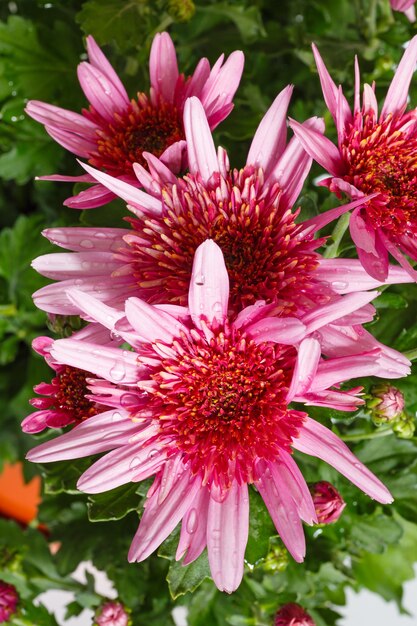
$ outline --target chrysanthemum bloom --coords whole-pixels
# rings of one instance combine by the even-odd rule
[[[58,363],[50,356],[50,350],[53,340],[48,337],[38,337],[33,341],[32,346],[37,353],[44,357],[49,366],[55,371],[55,376],[50,383],[42,382],[34,387],[34,391],[42,396],[29,401],[37,410],[26,417],[22,423],[22,430],[27,433],[35,433],[40,432],[46,428],[61,428],[70,424],[82,421],[105,410],[103,406],[89,400],[87,396],[88,392],[86,377],[88,373],[83,370]],[[119,342],[111,338],[106,329],[99,325],[92,324],[87,328],[73,335],[74,339],[81,341],[94,341],[103,345],[110,345],[117,346]]]
[[[197,248],[190,285],[188,308],[152,306],[135,297],[126,302],[126,315],[75,289],[70,295],[91,319],[110,327],[132,346],[134,352],[70,339],[56,340],[49,351],[57,362],[87,370],[106,381],[91,385],[92,399],[115,408],[87,419],[67,433],[32,450],[27,457],[33,461],[46,462],[88,456],[110,450],[81,476],[77,487],[88,493],[102,492],[156,475],[148,494],[144,512],[129,552],[129,561],[141,561],[151,554],[182,520],[181,534],[176,556],[188,565],[207,547],[212,576],[219,589],[232,593],[242,579],[249,515],[248,484],[256,485],[284,542],[296,561],[302,561],[306,550],[301,518],[309,524],[317,520],[310,492],[291,454],[292,448],[327,461],[378,502],[387,503],[392,499],[387,489],[330,430],[289,405],[290,401],[352,410],[363,402],[356,394],[360,390],[340,391],[339,382],[385,369],[378,350],[335,359],[321,359],[320,342],[309,333],[325,324],[332,307],[322,310],[320,322],[306,317],[305,323],[293,317],[270,317],[271,308],[261,303],[244,308],[232,322],[227,317],[229,293],[228,276],[220,248],[210,239]]]
[[[0,580],[0,623],[4,623],[8,622],[11,616],[16,612],[19,599],[19,597],[15,587],[12,585]]]
[[[129,626],[129,616],[124,607],[120,602],[110,601],[100,607],[97,612],[95,618],[94,626]]]
[[[210,70],[208,59],[201,59],[191,77],[179,73],[174,45],[168,33],[159,33],[154,38],[150,55],[150,94],[138,93],[137,98],[129,99],[124,86],[91,35],[87,37],[87,49],[89,62],[82,62],[78,68],[78,78],[90,106],[80,114],[38,101],[30,101],[26,108],[27,113],[45,126],[46,131],[61,145],[75,154],[88,159],[91,164],[120,178],[138,184],[131,166],[136,162],[147,165],[142,152],[149,152],[159,157],[174,171],[178,171],[186,162],[183,120],[183,110],[186,99],[191,96],[197,96],[203,104],[211,128],[215,128],[233,109],[232,100],[241,78],[244,60],[242,52],[238,51],[232,53],[224,64],[223,54]],[[96,185],[66,200],[65,204],[78,209],[97,207],[110,201],[115,196],[100,185]],[[92,177],[47,176],[42,179],[67,181],[96,182]]]
[[[390,2],[392,9],[397,11],[402,12],[406,15],[410,22],[414,22],[416,19],[415,9],[414,5],[416,0],[390,0]]]
[[[333,302],[336,309],[343,306],[341,295],[368,289],[382,284],[370,278],[356,259],[324,259],[315,251],[321,242],[313,233],[332,217],[327,214],[300,224],[295,222],[298,212],[292,212],[291,208],[300,191],[312,161],[294,137],[285,148],[287,108],[292,89],[288,87],[280,93],[260,124],[250,148],[246,166],[240,171],[229,169],[226,153],[220,148],[217,155],[202,105],[195,97],[186,102],[184,124],[190,162],[190,174],[178,179],[157,159],[146,152],[150,173],[141,166],[134,167],[146,192],[90,168],[91,172],[105,185],[126,200],[135,217],[129,219],[132,229],[71,228],[49,229],[44,233],[51,241],[76,252],[45,255],[35,260],[33,266],[42,274],[61,282],[44,287],[34,295],[36,306],[53,313],[80,314],[80,308],[66,297],[66,289],[75,287],[122,311],[127,296],[138,296],[150,303],[185,304],[195,249],[207,238],[211,238],[221,246],[231,280],[230,311],[235,312],[260,300],[276,303],[276,313],[301,315],[319,308],[323,304]],[[355,354],[359,343],[364,351],[377,346],[373,337],[357,324],[371,320],[374,311],[369,307],[358,312],[354,318],[345,317],[332,332],[332,337],[323,338],[334,357],[342,354],[336,351],[349,346]],[[406,282],[412,279],[400,268],[392,268],[387,282]],[[393,370],[397,368],[401,355],[389,352],[394,357]],[[312,119],[307,125],[320,129],[322,122]]]
[[[315,623],[310,615],[299,605],[295,603],[288,603],[279,610],[275,617],[274,626],[315,626]]]
[[[337,88],[330,76],[316,48],[313,48],[325,100],[336,124],[338,135],[338,148],[329,139],[304,125],[292,121],[291,126],[309,154],[330,173],[330,177],[322,182],[338,195],[345,193],[352,199],[378,191],[377,196],[359,206],[352,212],[350,220],[350,231],[363,266],[371,276],[384,281],[388,273],[388,252],[406,269],[415,281],[417,276],[404,254],[417,261],[417,115],[415,110],[406,112],[408,89],[417,61],[417,36],[409,44],[398,67],[389,89],[379,117],[374,88],[365,84],[362,107],[360,105],[360,81],[359,68],[356,61],[355,92],[354,108],[352,114],[341,87]],[[347,206],[340,210],[349,210]]]
[[[311,486],[310,489],[317,516],[318,524],[327,524],[338,521],[346,505],[341,495],[332,484],[326,481],[320,481]]]
[[[395,421],[399,418],[404,410],[405,402],[403,393],[397,388],[386,382],[381,382],[371,387],[369,396],[366,402],[367,409],[370,411],[373,422],[378,425]]]

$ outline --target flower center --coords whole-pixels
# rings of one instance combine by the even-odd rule
[[[97,152],[92,154],[89,162],[94,166],[116,176],[132,173],[132,164],[136,162],[147,168],[147,163],[142,156],[143,152],[149,152],[158,157],[172,144],[185,138],[181,116],[174,104],[161,101],[153,105],[145,94],[139,92],[137,101],[132,99],[130,106],[122,115],[115,113],[113,122],[105,128],[101,119],[100,124],[101,130],[97,131]]]
[[[367,204],[367,212],[374,226],[386,229],[392,235],[417,235],[417,135],[414,130],[414,123],[404,131],[406,121],[403,116],[397,119],[390,115],[381,123],[375,123],[374,115],[367,114],[364,118],[363,129],[359,130],[354,126],[341,149],[348,165],[348,173],[344,178],[366,194],[378,191],[383,194]]]
[[[292,440],[296,435],[305,415],[297,411],[288,409],[285,399],[294,369],[296,351],[293,347],[267,343],[257,344],[244,333],[227,325],[211,328],[212,337],[209,343],[201,333],[192,330],[191,338],[181,337],[172,344],[173,356],[161,360],[161,366],[154,371],[151,377],[153,382],[149,390],[153,393],[153,411],[160,421],[161,434],[173,442],[175,451],[181,450],[185,462],[189,462],[193,473],[201,473],[205,482],[227,488],[235,476],[239,481],[252,482],[256,476],[256,463],[259,459],[274,460],[282,449],[289,451]]]
[[[262,171],[249,166],[240,171],[235,170],[224,178],[216,173],[206,185],[198,175],[187,175],[176,184],[163,190],[162,195],[164,205],[162,215],[142,221],[135,218],[129,219],[139,238],[128,237],[129,249],[117,257],[130,264],[142,297],[151,302],[167,301],[186,304],[194,253],[198,246],[208,238],[213,239],[222,249],[229,275],[231,290],[229,305],[234,312],[261,299],[269,302],[278,300],[286,314],[298,307],[306,297],[314,298],[316,286],[312,275],[317,263],[315,250],[322,242],[298,237],[303,227],[295,223],[295,215],[280,205],[281,190],[277,184],[270,186],[264,184]]]
[[[51,383],[58,388],[54,394],[55,402],[55,408],[68,411],[76,421],[81,421],[98,413],[106,409],[98,407],[84,396],[89,393],[86,381],[86,376],[92,376],[88,372],[68,366],[62,366],[62,368],[57,374]]]

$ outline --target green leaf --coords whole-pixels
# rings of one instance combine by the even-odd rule
[[[249,490],[250,502],[249,536],[245,554],[245,558],[249,563],[254,564],[258,561],[266,556],[269,550],[269,540],[271,536],[276,535],[276,530],[260,494],[251,489]]]
[[[172,561],[168,571],[167,578],[171,595],[173,600],[188,592],[192,592],[206,579],[210,578],[210,569],[208,561],[207,551],[205,550],[194,562],[186,566],[182,566],[180,561]]]
[[[137,484],[133,483],[96,495],[89,496],[88,510],[88,514],[90,521],[95,522],[100,521],[117,520],[122,518],[130,512],[138,509],[140,498],[137,493]]]
[[[362,549],[372,553],[382,553],[388,545],[396,542],[401,538],[403,531],[401,526],[393,519],[381,514],[376,515],[363,516],[357,520],[351,529],[350,538],[353,546],[357,549]]]

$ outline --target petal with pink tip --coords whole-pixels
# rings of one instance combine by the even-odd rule
[[[149,62],[150,80],[151,85],[155,91],[156,95],[160,95],[166,102],[173,102],[176,85],[179,74],[175,48],[171,38],[167,32],[157,33],[154,38],[152,43]]]
[[[379,195],[377,192],[368,196],[362,196],[350,203],[329,210],[302,223],[305,228],[304,232],[315,232],[338,218],[345,213],[362,205]]]
[[[280,92],[262,119],[256,131],[250,147],[246,163],[253,166],[263,168],[266,178],[275,166],[277,161],[281,156],[284,150],[286,143],[287,129],[286,118],[289,104],[293,90],[293,86],[289,85]]]
[[[306,337],[300,344],[293,375],[286,399],[287,403],[291,402],[294,396],[303,394],[309,389],[316,373],[321,355],[321,350],[320,343],[317,339],[310,337]]]
[[[364,114],[369,114],[369,112],[373,113],[376,120],[378,115],[378,104],[376,98],[375,93],[371,86],[367,84],[364,84],[363,100],[363,104]]]
[[[290,489],[291,495],[297,506],[298,512],[302,520],[310,525],[317,522],[317,517],[314,505],[309,488],[300,470],[291,455],[283,450],[280,453],[279,463],[269,465],[273,476],[278,472],[286,483]],[[285,473],[283,470],[285,467]]]
[[[371,223],[366,218],[366,214],[362,207],[358,207],[352,212],[349,225],[350,227],[350,233],[354,242],[358,248],[360,248],[366,252],[376,255],[375,240],[376,235]]]
[[[202,487],[198,493],[191,507],[186,513],[182,521],[181,533],[175,557],[178,562],[184,555],[183,565],[187,565],[197,559],[203,551],[206,546],[208,508],[210,499],[210,495],[208,489]]]
[[[380,352],[379,348],[363,353],[321,361],[318,368],[309,390],[311,392],[323,390],[347,380],[364,376],[379,375],[381,368],[378,359]]]
[[[352,453],[346,445],[331,431],[311,418],[307,418],[299,434],[298,438],[294,439],[292,444],[295,449],[320,459],[328,463],[336,469],[360,489],[377,501],[385,504],[392,502],[393,498],[388,490],[377,477],[360,462]]]
[[[62,363],[85,370],[116,384],[134,384],[139,380],[146,369],[138,363],[137,354],[130,351],[87,343],[68,338],[55,341],[51,348],[51,354],[58,362]]]
[[[174,338],[179,337],[181,333],[188,334],[186,327],[179,321],[168,313],[157,309],[156,307],[148,304],[138,298],[129,298],[126,302],[125,311],[126,309],[126,316],[129,322],[143,340],[150,343],[161,341],[170,344]]]
[[[92,140],[62,129],[54,127],[45,126],[45,129],[50,136],[58,143],[68,150],[72,152],[79,157],[90,158],[91,153],[95,151],[97,147],[97,143]]]
[[[210,117],[223,107],[231,102],[240,82],[243,71],[244,63],[244,56],[242,51],[234,51],[228,58],[223,66],[223,59],[224,55],[221,55],[213,67],[209,77],[204,86],[200,97],[205,109],[209,112],[208,117]]]
[[[88,35],[86,39],[88,57],[91,65],[103,73],[116,89],[119,95],[125,102],[126,106],[129,106],[130,102],[129,97],[120,79],[110,63],[97,44],[92,36]]]
[[[338,149],[329,139],[320,133],[290,118],[290,126],[301,143],[306,152],[333,176],[343,176],[345,168]]]
[[[248,538],[249,516],[249,503],[248,488],[245,483],[240,485],[234,480],[226,497],[222,502],[210,498],[207,523],[207,542],[208,556],[212,577],[219,590],[231,593],[236,590],[242,580],[244,568],[244,554]]]
[[[48,239],[53,244],[73,251],[80,252],[88,250],[101,251],[110,251],[115,252],[126,246],[123,237],[132,233],[130,229],[109,228],[83,227],[65,227],[63,228],[50,228],[42,231],[42,235]]]
[[[214,172],[219,172],[219,165],[217,159],[217,155],[214,143],[203,106],[198,98],[192,97],[186,101],[184,109],[184,128],[187,142],[189,168],[191,173],[199,173],[205,183],[208,181]]]
[[[413,281],[409,274],[402,268],[392,265],[389,266],[389,272],[386,281],[383,282],[371,277],[365,270],[359,260],[355,259],[346,259],[340,258],[330,259],[320,258],[318,267],[315,271],[319,280],[329,283],[333,290],[340,294],[373,289],[384,284],[408,283]]]
[[[382,238],[382,234],[380,230],[376,230],[375,233],[375,254],[371,251],[368,252],[357,246],[357,251],[360,262],[366,271],[375,279],[385,283],[388,275],[388,254],[386,246]]]
[[[184,99],[194,96],[200,97],[206,83],[209,78],[210,74],[210,66],[209,62],[207,58],[202,58],[198,63],[193,73],[185,87],[183,95]]]
[[[188,164],[187,153],[187,143],[184,139],[179,141],[175,142],[166,148],[159,158],[174,174],[178,174],[179,172],[183,171],[187,168]]]
[[[279,470],[275,472],[273,477],[269,467],[259,479],[254,482],[263,499],[276,528],[283,542],[290,553],[297,562],[303,562],[306,550],[305,539],[300,517],[295,503],[284,481],[280,479]]]
[[[388,251],[400,264],[415,281],[417,281],[417,272],[399,250],[389,239],[381,230],[378,233],[383,244]]]
[[[96,143],[96,135],[97,125],[82,115],[41,101],[34,100],[30,100],[25,107],[25,111],[30,117],[43,124],[52,128],[56,127],[59,130],[64,130],[79,135]]]
[[[222,252],[218,245],[212,240],[206,240],[197,249],[195,253],[189,290],[188,303],[191,316],[195,325],[201,329],[201,317],[204,316],[206,321],[211,322],[216,318],[218,322],[223,322],[227,315],[229,292],[229,279]]]
[[[78,65],[77,72],[79,81],[82,89],[85,95],[97,113],[101,116],[108,122],[113,122],[115,112],[124,113],[128,105],[126,98],[126,91],[123,96],[119,91],[118,87],[99,69],[87,62],[83,62]]]
[[[34,412],[29,415],[22,421],[21,426],[24,433],[31,434],[39,433],[47,427],[52,428],[60,428],[67,425],[73,421],[67,412],[61,412],[54,410],[47,409],[45,410],[39,410]]]
[[[124,316],[123,312],[114,309],[101,302],[92,296],[77,289],[73,288],[67,291],[67,296],[79,309],[82,313],[87,315],[91,319],[112,331],[118,321]]]
[[[383,119],[390,113],[396,114],[397,113],[401,114],[405,108],[407,103],[408,93],[410,83],[416,67],[417,57],[417,35],[411,39],[399,64],[396,71],[387,93],[381,113],[381,119]]]
[[[197,477],[193,477],[188,469],[184,469],[182,474],[178,476],[171,491],[161,504],[158,503],[159,490],[157,487],[145,502],[145,509],[139,527],[133,539],[128,555],[129,562],[142,561],[158,548],[159,546],[174,529],[182,518],[191,507],[201,486],[201,480]]]
[[[292,345],[302,340],[305,336],[307,330],[305,325],[299,319],[288,317],[284,318],[272,317],[265,317],[246,327],[247,333],[258,343],[270,341],[287,345]]]
[[[307,328],[307,332],[311,333],[328,324],[359,309],[370,302],[380,294],[376,291],[351,293],[344,296],[336,297],[335,301],[317,308],[303,316],[302,321]]]
[[[120,266],[120,262],[114,259],[114,255],[110,252],[95,252],[63,253],[55,253],[43,255],[35,259],[32,263],[32,267],[42,275],[55,280],[63,280],[82,275],[84,272],[89,275],[102,276],[109,276]]]
[[[76,195],[68,198],[63,203],[64,205],[78,210],[90,209],[105,205],[115,199],[116,195],[110,191],[104,186],[100,184],[96,184],[87,189],[83,190]]]
[[[312,45],[313,53],[320,80],[321,85],[325,102],[336,124],[337,122],[337,107],[338,89],[330,75],[314,42]]]
[[[146,160],[148,165],[149,171],[152,176],[162,184],[170,183],[171,184],[177,184],[177,178],[167,166],[159,159],[154,155],[148,152],[143,152],[142,155]]]

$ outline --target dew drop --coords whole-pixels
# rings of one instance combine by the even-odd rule
[[[74,281],[74,284],[78,286],[79,286],[83,285],[84,281],[80,278],[79,278]]]
[[[87,239],[80,241],[80,246],[83,248],[89,249],[93,248],[93,243],[91,240]]]
[[[133,405],[137,404],[137,400],[138,400],[137,396],[131,393],[126,393],[121,396],[120,401],[121,405],[124,407],[130,407]]]
[[[220,315],[223,313],[223,307],[221,303],[222,302],[217,301],[212,305],[212,309],[213,313],[217,315],[217,314]]]
[[[114,422],[118,422],[122,420],[123,420],[123,415],[117,411],[113,413],[112,417],[112,421]]]
[[[148,457],[148,459],[151,459],[158,455],[158,451],[157,449],[153,449],[149,452]],[[166,479],[165,477],[165,481],[166,483]]]
[[[139,458],[141,457],[135,457],[130,461],[129,466],[129,467],[132,471],[133,470],[140,466],[142,462],[143,461]]]
[[[123,380],[126,374],[126,372],[124,364],[122,361],[116,361],[109,371],[110,376],[113,380],[117,382]]]
[[[346,289],[348,286],[348,282],[344,281],[333,281],[331,284],[331,285],[336,291]]]
[[[195,280],[195,284],[199,286],[200,286],[204,285],[205,281],[205,277],[203,273],[200,273],[196,275]]]
[[[198,526],[198,519],[197,512],[195,508],[192,508],[189,512],[189,514],[186,523],[186,529],[189,534],[193,534],[196,530]]]

